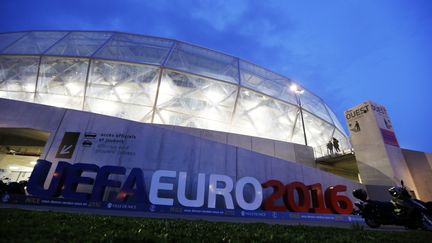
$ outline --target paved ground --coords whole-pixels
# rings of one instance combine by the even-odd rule
[[[353,223],[337,222],[320,222],[288,220],[267,219],[251,218],[244,218],[220,216],[207,216],[203,219],[203,215],[187,215],[165,214],[118,210],[112,210],[85,208],[65,207],[29,205],[13,204],[0,204],[0,208],[17,208],[38,211],[51,211],[75,213],[92,214],[116,216],[138,217],[153,218],[185,219],[192,220],[204,220],[218,222],[228,222],[251,223],[264,223],[271,224],[294,225],[319,226],[324,227],[353,228]],[[405,227],[395,226],[383,226],[377,229],[370,228],[366,225],[364,225],[364,229],[378,231],[405,231]]]

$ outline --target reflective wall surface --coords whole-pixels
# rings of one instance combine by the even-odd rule
[[[338,138],[342,150],[351,148],[349,141],[342,127],[331,109],[317,96],[305,89],[300,94],[289,90],[293,83],[290,79],[256,65],[222,53],[174,40],[115,32],[44,31],[0,33],[0,97],[93,112],[142,122],[175,125],[222,131],[297,143],[305,144],[305,139],[300,111],[301,104],[306,135],[308,145],[314,147],[317,158],[327,154],[326,145],[332,137]]]

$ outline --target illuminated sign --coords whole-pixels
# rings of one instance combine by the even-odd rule
[[[261,206],[263,210],[280,211],[351,214],[352,210],[352,202],[348,197],[337,193],[346,191],[346,186],[342,185],[330,187],[323,191],[321,184],[306,185],[301,182],[293,182],[286,185],[276,180],[271,180],[261,183],[253,177],[244,177],[234,182],[231,177],[225,175],[198,173],[196,185],[196,194],[193,200],[186,197],[186,187],[187,173],[168,170],[157,170],[152,175],[149,192],[146,191],[143,172],[140,168],[132,168],[124,182],[110,179],[110,175],[126,175],[126,168],[119,166],[104,166],[100,167],[94,164],[88,164],[80,163],[72,164],[59,160],[47,190],[44,185],[51,167],[52,163],[45,160],[38,160],[29,180],[27,189],[30,194],[43,198],[50,198],[62,196],[66,199],[98,202],[102,201],[107,187],[121,188],[116,197],[116,202],[123,202],[132,196],[135,202],[149,202],[154,205],[172,206],[177,202],[184,207],[199,208],[216,208],[216,197],[223,199],[226,209],[234,209],[234,201],[242,210],[258,210]],[[77,190],[78,185],[92,186],[91,192],[82,192]],[[263,190],[272,187],[274,192],[267,198],[263,198]],[[252,197],[247,199],[244,192],[247,186],[253,190]],[[84,171],[96,173],[95,179],[84,175]],[[283,199],[284,205],[276,205],[277,199]],[[175,183],[177,187],[177,192],[173,192]]]

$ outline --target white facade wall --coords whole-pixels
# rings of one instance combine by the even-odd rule
[[[195,130],[193,135],[185,134],[193,131],[177,127],[163,127],[151,124],[146,124],[85,112],[51,107],[23,102],[0,99],[0,127],[41,129],[51,133],[44,152],[41,157],[54,163],[50,173],[52,174],[56,164],[60,160],[66,161],[70,163],[93,163],[99,166],[108,165],[124,166],[128,169],[140,167],[143,171],[148,192],[153,171],[163,169],[167,170],[184,171],[188,173],[188,193],[191,194],[196,188],[197,173],[229,175],[234,182],[243,177],[250,176],[255,178],[262,183],[271,179],[277,179],[286,184],[295,181],[300,181],[307,184],[321,183],[324,189],[335,184],[347,185],[348,191],[344,194],[352,198],[350,192],[355,188],[365,188],[360,184],[314,168],[304,162],[309,160],[307,153],[312,159],[312,151],[305,146],[299,149],[300,145],[296,145],[236,135],[199,130]],[[73,155],[70,159],[60,159],[56,157],[65,132],[79,132],[80,136]],[[103,134],[121,134],[131,137],[122,140],[121,145],[125,149],[121,149],[115,142],[107,142],[107,138]],[[88,139],[84,137],[85,133],[96,133],[96,138]],[[85,139],[93,142],[90,147],[82,146]],[[273,190],[265,189],[264,196],[269,195]],[[78,190],[90,190],[85,186],[80,186]],[[176,197],[168,192],[165,196]],[[45,186],[50,183],[47,179]],[[121,182],[125,179],[118,178]],[[277,157],[285,157],[285,160]]]

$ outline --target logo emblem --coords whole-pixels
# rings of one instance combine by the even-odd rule
[[[360,125],[358,121],[357,122],[356,120],[354,125],[351,123],[349,123],[349,130],[355,132],[355,133],[360,132],[361,128],[360,129]]]
[[[72,158],[73,153],[75,149],[80,133],[78,132],[65,132],[62,140],[57,152],[56,157],[57,158],[68,159]]]

